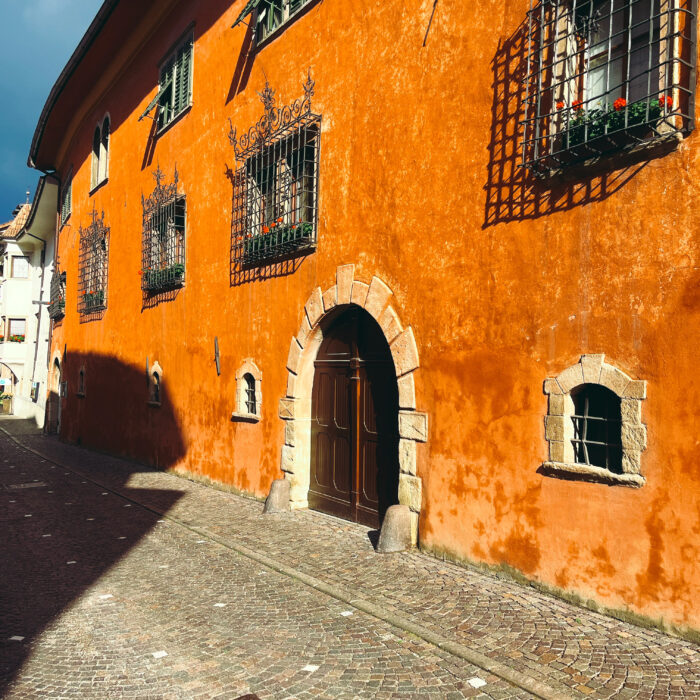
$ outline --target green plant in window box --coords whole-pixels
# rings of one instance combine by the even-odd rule
[[[15,334],[9,336],[9,342],[23,343],[25,340],[25,335],[23,334]]]
[[[672,97],[663,95],[657,99],[641,100],[628,105],[624,98],[618,98],[610,107],[607,103],[601,107],[584,110],[582,100],[575,100],[567,111],[565,119],[565,128],[561,134],[563,147],[575,148],[585,143],[590,144],[596,140],[605,137],[618,141],[629,136],[635,139],[641,139],[649,137],[660,118],[672,111]],[[565,109],[564,103],[560,101],[556,104],[557,110]]]
[[[168,287],[181,285],[184,281],[185,263],[176,263],[160,269],[153,270],[151,269],[144,270],[142,273],[145,280],[145,287],[149,290],[154,290],[163,289]]]
[[[87,292],[85,295],[85,308],[89,310],[99,308],[104,305],[104,290],[96,290],[92,292]]]

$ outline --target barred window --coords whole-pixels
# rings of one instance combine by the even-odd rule
[[[162,128],[171,122],[191,104],[192,90],[192,63],[193,39],[190,35],[171,55],[165,62],[160,71],[159,92],[157,96],[158,112],[158,128]]]
[[[49,317],[53,320],[60,320],[65,314],[65,302],[66,272],[61,273],[57,269],[53,271],[50,287],[50,299],[48,307]]]
[[[529,14],[528,71],[526,79],[526,114],[523,123],[523,162],[537,173],[584,161],[607,153],[670,140],[692,128],[692,75],[694,67],[694,16],[691,0],[539,0]]]
[[[273,93],[268,84],[261,97],[266,108],[266,115],[238,140],[234,130],[229,135],[237,157],[241,164],[233,175],[234,194],[233,213],[234,257],[242,266],[289,256],[315,247],[319,172],[320,116],[311,113],[310,98],[313,93],[313,84],[309,79],[305,87],[307,95],[288,107],[275,108]]]
[[[186,217],[185,196],[177,193],[178,174],[176,170],[173,182],[166,185],[162,183],[163,175],[159,168],[154,174],[157,184],[153,193],[143,204],[142,289],[147,292],[154,292],[182,286],[185,280],[185,227]]]
[[[571,392],[575,412],[571,417],[573,425],[573,436],[572,443],[576,463],[601,467],[616,473],[622,473],[621,416],[621,403],[619,398],[607,388],[592,384],[586,384]]]
[[[94,209],[92,215],[92,223],[86,228],[80,227],[79,287],[78,306],[79,313],[86,314],[104,310],[107,304],[108,255],[109,241],[109,228],[104,225],[104,211],[99,219]]]

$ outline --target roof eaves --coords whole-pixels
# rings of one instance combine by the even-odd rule
[[[52,110],[68,81],[101,31],[112,12],[121,0],[105,0],[73,53],[54,84],[44,105],[33,136],[27,163],[30,168],[35,168],[35,162],[45,128]]]

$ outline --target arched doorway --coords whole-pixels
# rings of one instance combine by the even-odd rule
[[[59,360],[55,357],[51,370],[49,394],[46,407],[46,431],[51,434],[56,434],[60,432],[61,412],[61,401],[60,397],[61,385],[61,369]]]
[[[398,503],[399,462],[398,391],[393,360],[383,332],[375,320],[361,308],[353,307],[332,318],[323,331],[324,339],[315,360],[311,413],[311,469],[308,499],[310,507],[373,527],[379,527],[388,506]]]

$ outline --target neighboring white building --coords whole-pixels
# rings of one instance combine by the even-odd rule
[[[56,181],[49,176],[42,176],[39,181],[33,203],[19,205],[13,213],[13,220],[0,226],[0,339],[0,394],[12,397],[3,401],[1,412],[10,412],[19,417],[34,418],[39,427],[43,427],[46,409],[48,353],[51,324],[49,312],[54,255],[54,239],[56,227],[58,189]]]

